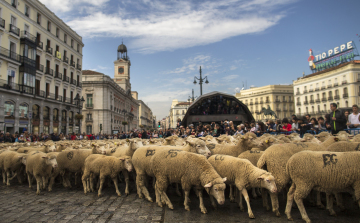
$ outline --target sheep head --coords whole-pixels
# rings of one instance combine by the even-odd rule
[[[201,140],[197,139],[188,139],[186,142],[191,146],[194,151],[195,152],[206,157],[210,157],[211,156],[211,152],[208,148],[205,142]]]
[[[240,137],[237,144],[244,144],[248,149],[249,151],[252,148],[260,148],[264,146],[263,142],[261,140],[257,140],[257,138],[255,134],[253,133],[246,133],[244,136]]]
[[[92,143],[91,146],[92,146],[92,150],[93,154],[101,154],[105,155],[106,153],[106,149],[104,145],[100,145],[95,143]]]
[[[51,155],[49,156],[42,156],[42,159],[45,160],[45,161],[47,165],[51,165],[53,168],[57,168],[58,165],[57,164],[56,156],[55,155]]]
[[[133,150],[135,151],[137,148],[138,150],[138,148],[143,146],[142,140],[140,139],[130,139],[129,142],[129,147]]]
[[[131,157],[127,156],[123,157],[120,157],[119,159],[122,163],[123,161],[123,164],[126,170],[130,172],[132,172],[133,168]]]
[[[256,179],[260,181],[261,181],[261,187],[264,188],[268,189],[271,193],[277,193],[277,188],[275,182],[275,178],[269,173],[265,173],[267,174],[262,174],[261,176]]]
[[[220,205],[223,205],[225,201],[225,197],[224,193],[226,186],[225,181],[227,180],[226,176],[225,178],[219,178],[221,177],[217,178],[211,182],[207,183],[204,187],[208,194],[213,196],[217,201]]]
[[[51,152],[55,152],[56,151],[56,147],[55,144],[46,144],[45,146],[44,144],[46,151]]]

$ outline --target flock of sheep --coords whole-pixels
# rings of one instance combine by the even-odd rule
[[[98,190],[98,195],[101,196],[104,184],[111,184],[105,178],[113,180],[117,195],[121,196],[118,186],[118,179],[121,171],[125,181],[125,194],[129,194],[129,176],[136,177],[137,196],[153,202],[148,190],[150,182],[155,189],[156,203],[161,207],[166,204],[172,210],[173,206],[166,192],[169,184],[176,183],[176,193],[181,197],[180,185],[184,193],[184,209],[189,210],[189,194],[192,188],[199,198],[201,213],[207,213],[203,200],[203,189],[209,194],[212,205],[216,208],[216,202],[221,205],[225,202],[226,183],[230,189],[230,201],[238,203],[242,212],[244,209],[242,196],[246,202],[249,218],[255,218],[250,205],[248,189],[254,198],[261,194],[264,208],[271,210],[268,200],[270,196],[273,212],[280,217],[278,195],[282,191],[287,191],[287,202],[285,213],[288,219],[292,221],[291,212],[294,199],[305,222],[311,222],[303,205],[303,199],[308,197],[320,207],[325,207],[321,202],[321,192],[326,192],[326,207],[332,216],[337,214],[333,211],[334,196],[338,206],[344,210],[341,192],[349,192],[360,206],[360,134],[354,137],[342,131],[336,137],[324,132],[316,136],[308,134],[301,138],[296,134],[274,136],[267,134],[257,138],[252,132],[234,137],[224,135],[217,138],[210,136],[197,138],[189,137],[184,139],[173,136],[163,139],[141,139],[86,141],[67,141],[39,143],[6,143],[0,145],[0,167],[2,171],[3,183],[10,186],[10,181],[16,176],[20,184],[27,177],[30,189],[35,177],[37,184],[37,195],[48,186],[48,190],[51,191],[56,178],[66,187],[71,188],[71,182],[74,178],[75,184],[81,179],[85,194],[94,191],[94,184]]]

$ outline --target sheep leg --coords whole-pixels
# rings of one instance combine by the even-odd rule
[[[270,193],[270,196],[272,203],[273,212],[275,213],[277,217],[280,217],[281,215],[279,211],[278,193]]]
[[[7,176],[7,186],[10,186],[10,171],[9,170],[6,172]]]
[[[249,217],[249,218],[254,219],[255,217],[252,211],[250,204],[250,202],[248,194],[246,188],[243,188],[242,191],[241,191],[244,197],[247,204],[248,211]]]
[[[106,179],[106,177],[101,175],[100,175],[99,179],[100,183],[100,186],[98,192],[98,197],[101,197],[102,193],[101,194],[103,186],[103,185]]]
[[[127,170],[123,170],[122,172],[124,176],[125,180],[126,187],[125,188],[125,194],[128,195],[129,195],[129,174]]]
[[[13,173],[13,176],[9,179],[12,180],[17,176],[17,172]]]
[[[90,178],[89,187],[87,190],[89,192],[94,192],[95,191],[94,188],[94,182],[95,176],[92,174],[90,174]]]
[[[160,194],[159,199],[157,196],[157,202],[161,200],[164,200],[167,205],[170,208],[168,209],[173,209],[173,206],[166,193],[166,190],[168,186],[168,181],[166,177],[160,176],[156,176],[156,183],[155,185],[156,189],[154,190],[158,190],[159,196]],[[159,203],[158,204],[160,207]]]
[[[52,176],[50,179],[50,181],[48,187],[48,191],[51,192],[52,190],[52,189],[56,176]]]
[[[84,194],[87,194],[87,190],[88,192],[87,187],[87,180],[89,176],[89,174],[87,170],[85,169],[84,173],[82,177],[83,188],[84,190]]]
[[[269,205],[268,198],[268,194],[266,189],[265,188],[261,188],[262,199],[263,203],[263,207],[265,207],[268,212],[269,210],[270,212],[271,208]]]
[[[292,206],[294,199],[294,195],[296,188],[295,184],[293,183],[291,186],[287,195],[287,202],[286,206],[285,213],[287,216],[288,220],[294,221],[293,220],[293,218],[291,216],[291,212]]]
[[[78,175],[77,171],[74,175],[75,181],[74,183],[76,187],[77,183],[77,173]]]
[[[316,191],[316,197],[317,195],[316,200],[316,206],[319,208],[323,209],[326,207],[322,204],[321,199],[321,192],[320,191]]]
[[[140,199],[141,198],[142,200],[143,196],[143,195],[141,187],[140,182],[143,181],[143,175],[139,176],[141,175],[137,172],[136,181],[135,180],[137,188],[137,193]]]
[[[329,194],[329,202],[328,206],[330,215],[332,216],[336,216],[336,213],[333,208],[333,200],[334,196],[331,194]]]
[[[260,188],[256,188],[256,193],[257,191],[258,196],[262,196],[262,194]]]
[[[138,174],[136,180],[137,187],[139,198],[143,198],[142,197],[143,194],[147,200],[151,202],[153,202],[152,198],[151,198],[147,189],[145,185],[145,182],[146,176],[142,174]]]
[[[24,171],[22,169],[18,171],[17,176],[17,177],[19,184],[22,184],[22,178],[21,173]]]
[[[160,192],[157,188],[155,184],[154,188],[155,188],[156,203],[157,203],[159,207],[162,207],[161,197]]]
[[[234,186],[232,185],[230,185],[230,195],[229,193],[230,202],[235,202],[234,193]]]
[[[239,191],[236,187],[235,189],[235,196],[234,194],[235,198],[235,202],[239,204]]]
[[[217,209],[217,205],[213,196],[212,195],[208,195],[210,196],[210,200],[212,205],[214,208],[215,209]]]
[[[176,183],[176,193],[180,198],[182,195],[179,189],[179,185],[180,184]]]
[[[42,188],[40,189],[44,190],[46,187],[47,180],[45,176],[43,176],[42,179]]]
[[[184,190],[185,198],[184,197],[184,202],[185,210],[190,211],[190,208],[188,204],[189,203],[188,199],[189,201],[189,197],[190,191]]]
[[[117,176],[111,179],[113,180],[117,195],[120,196],[121,196],[121,194],[118,188],[118,185]]]
[[[339,207],[341,211],[345,211],[345,208],[343,204],[342,194],[340,193],[335,193],[336,202],[338,207]]]
[[[35,176],[37,184],[37,190],[36,194],[39,195],[40,194],[40,190],[42,182],[41,177],[37,176]]]
[[[32,187],[32,179],[30,174],[29,173],[27,174],[29,186],[30,190]]]
[[[252,188],[252,195],[255,200],[257,197],[256,188]]]
[[[5,186],[6,184],[6,173],[3,169],[2,171],[3,183]]]
[[[72,188],[71,183],[69,179],[71,174],[70,172],[66,172],[63,179],[64,179],[68,188]]]
[[[198,189],[198,195],[200,203],[200,208],[202,213],[205,214],[207,213],[207,210],[204,205],[203,198],[203,193],[202,189]]]
[[[243,205],[243,201],[242,197],[243,197],[242,193],[239,193],[239,203],[240,211],[244,212],[244,210],[245,210]]]
[[[303,198],[307,198],[305,197],[310,193],[312,188],[311,185],[307,185],[301,184],[303,185],[296,185],[296,188],[294,198],[295,201],[301,214],[303,220],[307,222],[305,223],[311,223],[311,221],[308,216],[305,209],[303,202]]]

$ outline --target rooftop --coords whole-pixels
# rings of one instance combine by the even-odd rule
[[[335,70],[348,65],[351,64],[360,64],[360,60],[355,60],[348,62],[340,64],[340,65],[330,68],[314,73],[304,76],[306,77],[302,77],[299,79],[302,79],[312,77],[328,72]]]

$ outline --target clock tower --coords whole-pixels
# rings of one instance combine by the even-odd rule
[[[117,59],[114,63],[114,81],[122,88],[127,92],[131,92],[130,75],[130,69],[131,63],[129,58],[127,55],[127,50],[126,46],[122,43],[118,48],[117,53]]]

